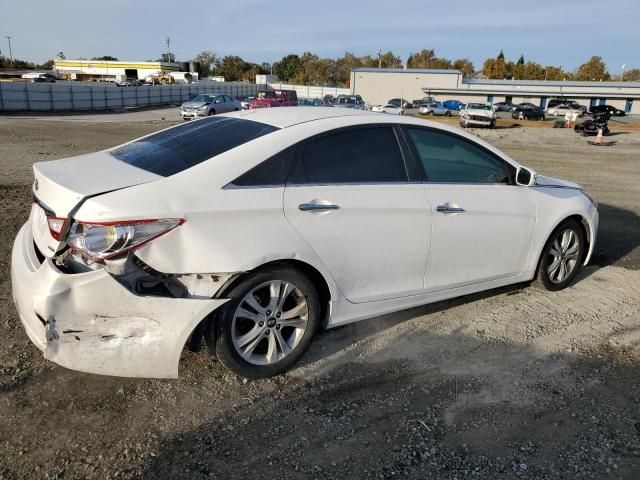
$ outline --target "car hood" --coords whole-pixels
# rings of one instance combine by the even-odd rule
[[[540,175],[536,175],[536,186],[562,187],[560,188],[584,189],[579,184],[572,182],[564,180],[546,176]]]
[[[182,105],[182,107],[191,108],[198,108],[208,104],[205,102],[197,102],[187,101],[189,102],[184,102]]]
[[[488,118],[491,118],[494,114],[494,112],[490,110],[472,109],[465,109],[461,112],[464,114],[479,116],[484,116]]]

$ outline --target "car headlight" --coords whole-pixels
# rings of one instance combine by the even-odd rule
[[[202,111],[207,109],[209,107],[206,105],[202,105],[204,106],[198,107],[199,108],[197,109]]]
[[[170,231],[184,223],[184,219],[178,218],[171,219],[123,221],[119,222],[82,222],[74,221],[69,230],[66,242],[69,247],[83,256],[94,261],[99,261],[117,256],[127,251],[137,248]]]

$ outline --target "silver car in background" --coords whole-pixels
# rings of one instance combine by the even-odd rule
[[[221,94],[201,94],[182,104],[180,108],[180,114],[184,120],[188,120],[199,117],[204,117],[212,115],[236,111],[241,110],[241,105],[239,101],[227,95]]]

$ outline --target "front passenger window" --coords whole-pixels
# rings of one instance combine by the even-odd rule
[[[505,162],[483,148],[466,139],[447,133],[433,130],[408,128],[408,133],[417,153],[428,182],[443,183],[511,183],[509,174]]]

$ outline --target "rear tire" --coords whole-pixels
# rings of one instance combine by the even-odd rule
[[[552,233],[544,247],[540,258],[535,283],[538,287],[551,291],[557,291],[566,288],[573,280],[580,269],[585,257],[586,247],[586,238],[582,226],[574,219],[568,219],[559,225]]]
[[[215,322],[210,323],[206,336],[209,347],[223,365],[237,374],[250,379],[265,378],[281,374],[290,368],[304,354],[320,326],[320,303],[317,291],[312,282],[298,270],[287,266],[274,266],[251,274],[224,296],[231,299],[222,308]]]
[[[445,116],[449,117],[453,116],[452,115],[450,111],[446,111],[445,114]]]

